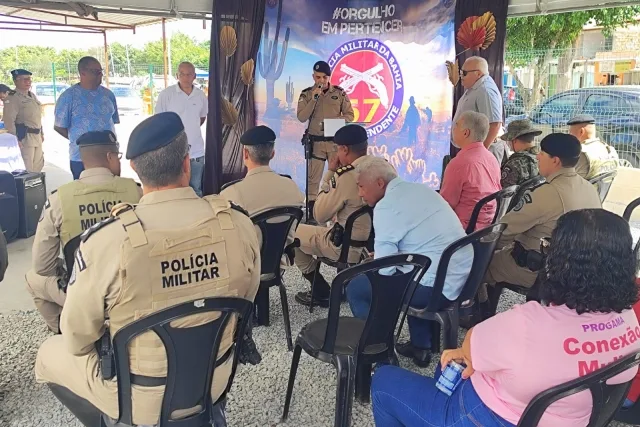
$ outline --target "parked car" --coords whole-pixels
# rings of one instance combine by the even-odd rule
[[[516,119],[529,118],[537,128],[543,131],[541,138],[553,132],[567,132],[567,120],[578,114],[591,114],[596,120],[598,136],[616,149],[621,159],[628,160],[635,168],[640,168],[640,86],[602,86],[597,87],[574,89],[557,94],[549,98],[533,109],[530,115],[511,116],[506,120],[506,124]]]
[[[522,115],[526,113],[524,101],[520,92],[519,88],[514,86],[505,86],[503,89],[503,102],[505,113],[507,118],[511,116],[518,115]]]
[[[130,114],[137,115],[141,115],[143,111],[143,101],[138,91],[128,86],[111,85],[110,89],[115,95],[119,113],[121,115]]]
[[[55,91],[53,82],[38,82],[32,84],[31,89],[32,92],[35,93],[38,99],[43,105],[48,104],[55,104],[60,95],[67,89],[71,86],[65,83],[55,83]],[[54,91],[56,96],[54,98]]]

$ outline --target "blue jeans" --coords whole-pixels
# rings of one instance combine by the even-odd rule
[[[373,411],[376,427],[479,427],[513,427],[514,425],[501,418],[485,405],[476,392],[470,380],[463,380],[450,397],[434,387],[440,375],[440,367],[436,369],[435,378],[426,377],[395,366],[383,366],[376,371],[372,380],[372,399]]]
[[[346,290],[348,303],[354,316],[361,319],[367,318],[371,301],[371,286],[368,278],[364,275],[360,275],[353,279],[348,285]],[[428,320],[408,316],[408,324],[412,344],[421,349],[431,349],[431,332],[432,322]],[[412,307],[422,308],[426,307],[432,295],[433,288],[425,286],[418,286],[411,302]]]
[[[74,181],[75,180],[79,179],[81,173],[85,170],[84,165],[82,161],[70,161],[70,167],[73,177]]]
[[[191,176],[189,186],[193,188],[196,193],[200,197],[204,196],[203,195],[202,185],[204,172],[204,164],[205,160],[204,156],[193,159],[190,160],[191,168]]]

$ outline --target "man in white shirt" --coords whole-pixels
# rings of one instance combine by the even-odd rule
[[[182,120],[190,147],[191,171],[190,185],[199,196],[203,197],[202,183],[204,168],[205,143],[200,129],[208,114],[208,100],[203,91],[193,85],[196,75],[195,66],[189,62],[182,62],[179,66],[177,76],[179,83],[168,87],[159,94],[155,110],[156,114],[163,112],[176,112]]]

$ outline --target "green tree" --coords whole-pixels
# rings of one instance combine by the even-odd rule
[[[506,63],[512,71],[520,67],[531,67],[534,71],[534,84],[531,93],[515,74],[513,73],[528,111],[539,102],[542,78],[547,75],[551,60],[558,57],[558,90],[565,90],[570,87],[571,67],[577,53],[577,41],[585,25],[592,23],[601,27],[605,36],[611,35],[615,29],[634,23],[640,14],[640,5],[623,7],[524,17],[510,18],[507,22],[506,53]]]

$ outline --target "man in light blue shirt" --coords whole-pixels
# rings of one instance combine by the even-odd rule
[[[375,232],[374,255],[375,259],[402,253],[413,253],[428,256],[432,263],[422,280],[411,302],[412,306],[425,308],[431,298],[437,269],[442,253],[449,245],[467,236],[458,218],[447,202],[434,191],[425,185],[401,180],[391,165],[382,158],[370,157],[356,167],[357,179],[360,195],[369,206],[375,206],[373,219]],[[396,345],[396,350],[403,356],[411,357],[418,366],[425,367],[430,363],[431,333],[431,321],[409,317],[408,322],[411,339],[409,343]],[[444,297],[450,301],[455,300],[460,294],[469,274],[473,260],[473,250],[471,246],[467,246],[454,254],[450,262],[443,292]],[[366,276],[359,276],[347,286],[347,298],[354,316],[360,318],[367,318],[371,299],[371,286]],[[390,275],[396,272],[393,268],[380,273]]]
[[[102,67],[98,60],[92,57],[83,57],[78,64],[78,70],[80,77],[80,83],[74,85],[62,93],[56,103],[54,129],[61,135],[70,141],[69,151],[70,167],[74,179],[79,179],[80,173],[84,170],[77,141],[79,137],[88,132],[109,130],[115,134],[115,124],[120,123],[118,110],[115,95],[108,89],[101,86],[103,73]]]

